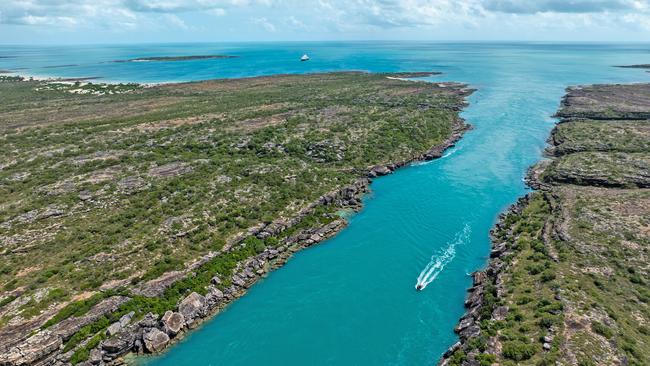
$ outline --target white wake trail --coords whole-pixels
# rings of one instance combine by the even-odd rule
[[[452,155],[461,150],[461,148],[456,147],[449,150],[440,158],[446,158]]]
[[[456,246],[467,242],[471,233],[471,227],[466,223],[462,231],[456,234],[455,238],[450,242],[447,245],[443,250],[432,256],[430,261],[427,265],[421,272],[417,278],[416,289],[423,290],[429,284],[434,281],[448,263],[452,261],[456,254]]]
[[[412,166],[422,166],[430,164],[438,160],[446,158],[452,155],[461,150],[460,148],[453,148],[449,150],[443,155],[438,159],[429,160],[425,161],[420,161],[412,163]]]

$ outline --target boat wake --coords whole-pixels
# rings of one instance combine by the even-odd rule
[[[412,163],[412,166],[422,166],[430,164],[438,160],[446,158],[454,154],[460,150],[462,148],[454,148],[449,150],[443,155],[438,159],[429,160],[425,161],[419,161]]]
[[[418,161],[411,164],[413,166],[424,166],[432,163],[435,160],[429,160],[427,161]]]
[[[432,256],[430,261],[418,276],[415,288],[419,291],[424,289],[429,284],[434,281],[448,263],[450,263],[454,258],[456,254],[456,246],[463,244],[469,241],[469,239],[471,232],[471,227],[466,223],[462,231],[457,233],[454,239],[448,243],[444,249]]]
[[[455,148],[448,150],[448,152],[444,154],[441,158],[446,158],[454,154],[460,150],[462,149],[460,148]]]

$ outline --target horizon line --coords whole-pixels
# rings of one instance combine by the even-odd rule
[[[63,46],[90,46],[137,45],[147,44],[151,45],[196,44],[232,44],[255,43],[265,43],[269,44],[276,43],[380,43],[401,42],[424,43],[452,44],[456,43],[477,44],[551,44],[645,44],[650,45],[650,40],[646,41],[626,40],[609,40],[605,41],[587,40],[472,40],[468,39],[464,40],[429,40],[407,39],[395,39],[375,40],[371,39],[347,40],[326,40],[251,40],[199,41],[154,41],[132,42],[100,42],[94,43],[90,42],[70,43],[0,43],[0,47],[11,46],[48,46],[52,47]]]

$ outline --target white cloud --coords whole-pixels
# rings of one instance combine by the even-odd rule
[[[364,25],[379,28],[412,27],[430,26],[452,21],[456,23],[465,23],[470,24],[474,23],[476,18],[481,18],[485,12],[479,0],[465,0],[459,1],[447,0],[348,0],[344,4],[340,1],[319,0],[318,3],[323,12],[328,12],[329,18],[336,22],[340,29],[345,30],[360,25]]]
[[[627,14],[622,17],[622,20],[625,25],[640,29],[643,31],[650,31],[650,16],[642,14],[636,13],[638,14]]]
[[[290,17],[286,18],[286,22],[291,28],[296,29],[303,30],[307,30],[308,28],[306,24],[302,21],[298,19],[294,16],[288,16]]]
[[[205,25],[193,24],[199,14],[222,17],[223,22],[209,26],[217,29],[222,24],[235,32],[252,22],[268,33],[289,34],[293,31],[334,33],[392,34],[394,29],[427,32],[435,29],[439,35],[449,29],[478,29],[488,26],[493,30],[502,26],[530,31],[549,29],[581,30],[587,34],[591,28],[636,29],[646,32],[650,27],[650,0],[0,0],[0,23],[55,28],[82,28],[131,29],[142,27],[157,29],[170,25],[185,31],[206,30]]]
[[[167,22],[177,28],[184,30],[189,30],[190,28],[182,19],[177,16],[173,14],[164,14],[164,18],[168,21]]]
[[[50,25],[73,26],[78,23],[76,19],[70,17],[56,16],[43,16],[27,15],[16,19],[17,23],[28,25]]]
[[[88,25],[107,24],[120,25],[124,22],[132,24],[149,16],[148,13],[172,14],[176,17],[162,17],[163,21],[171,21],[179,26],[183,20],[178,17],[178,13],[203,12],[214,15],[224,15],[227,8],[248,7],[271,4],[269,0],[66,0],[0,0],[0,24],[44,25],[55,26]]]
[[[629,11],[635,9],[635,3],[640,3],[643,1],[623,0],[536,0],[532,1],[510,0],[485,0],[484,7],[489,10],[507,13],[522,14],[551,13],[570,13],[577,14],[594,13],[624,11]]]
[[[237,0],[124,0],[124,6],[134,11],[141,12],[179,13],[220,9],[231,6],[242,6],[249,5],[249,1]]]
[[[56,0],[1,0],[0,5],[0,24],[12,24],[46,26],[54,28],[63,27],[73,27],[87,25],[104,27],[111,26],[129,27],[136,20],[136,15],[128,9],[118,5],[114,1],[106,0],[70,0],[66,1]]]
[[[216,8],[207,11],[208,13],[217,16],[222,16],[226,15],[226,10],[222,8]]]
[[[277,30],[276,29],[275,25],[270,22],[266,17],[257,17],[259,18],[254,18],[252,19],[253,23],[260,25],[267,31],[271,32],[275,32]]]

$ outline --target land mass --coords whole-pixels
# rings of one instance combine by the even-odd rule
[[[391,73],[390,77],[397,78],[417,78],[428,77],[437,75],[441,75],[441,73],[439,72],[429,72],[426,71],[422,72],[401,72]]]
[[[624,68],[637,68],[646,69],[650,69],[650,64],[638,64],[636,65],[623,65],[617,66],[615,67]]]
[[[168,56],[146,57],[138,58],[123,60],[116,60],[113,62],[131,62],[154,61],[160,61],[158,62],[167,61],[169,62],[174,61],[189,61],[193,60],[214,59],[228,59],[239,58],[239,56],[227,55],[191,55],[189,56]]]
[[[646,72],[650,72],[650,64],[639,64],[637,65],[627,65],[617,66],[615,67],[624,68],[643,69],[647,69],[648,71]]]
[[[342,211],[361,209],[361,196],[368,190],[370,179],[387,174],[413,160],[435,159],[469,127],[458,115],[472,90],[459,83],[433,83],[397,80],[394,74],[345,73],[294,75],[159,85],[71,83],[25,80],[18,77],[0,77],[0,230],[2,263],[0,271],[0,365],[85,363],[95,365],[117,362],[126,352],[156,353],[243,294],[254,282],[288,260],[292,253],[331,237],[347,224]]]
[[[442,365],[650,365],[650,288],[648,283],[650,234],[650,84],[597,85],[569,88],[558,113],[562,120],[551,133],[548,159],[531,168],[528,183],[539,190],[522,199],[503,215],[492,233],[493,247],[488,268],[474,274],[474,283],[466,302],[467,311],[456,329],[462,339],[443,356]]]
[[[78,64],[62,64],[64,65],[59,65],[43,66],[43,68],[63,68],[74,67],[81,66]]]

